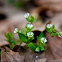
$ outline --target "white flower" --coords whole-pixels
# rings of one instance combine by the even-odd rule
[[[27,27],[31,29],[32,27],[33,29],[33,25],[31,24],[27,24]]]
[[[38,46],[35,50],[37,52],[39,52],[40,51]]]
[[[17,33],[19,31],[18,28],[15,28],[14,33]]]
[[[47,28],[50,28],[54,25],[51,24],[47,24]]]
[[[46,43],[47,42],[46,38],[42,37],[41,39],[41,43]]]
[[[38,56],[35,57],[38,58]]]
[[[27,35],[29,37],[33,37],[34,33],[32,32],[28,32]]]
[[[24,17],[27,18],[29,17],[29,13],[25,13]]]
[[[58,35],[58,37],[62,37],[62,32],[59,32]]]

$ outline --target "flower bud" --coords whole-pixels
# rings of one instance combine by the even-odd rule
[[[50,28],[54,25],[51,24],[47,24],[47,28]]]
[[[35,50],[36,52],[40,52],[40,50],[38,46]]]
[[[34,33],[32,32],[28,32],[27,35],[29,37],[33,37]]]
[[[62,37],[62,32],[59,32],[58,35],[58,37]]]
[[[19,32],[18,28],[15,28],[14,33],[18,33]]]
[[[41,43],[46,43],[47,42],[46,38],[42,37],[41,39]]]
[[[27,24],[26,27],[30,29],[34,28],[33,27],[33,25],[31,24]]]
[[[25,13],[24,17],[27,18],[29,18],[29,13]]]

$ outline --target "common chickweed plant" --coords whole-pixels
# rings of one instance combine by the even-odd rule
[[[33,34],[32,29],[35,27],[31,24],[36,21],[37,21],[37,17],[36,20],[32,15],[31,17],[29,13],[26,13],[24,16],[28,22],[29,22],[31,23],[27,23],[25,27],[25,30],[24,31],[20,30],[17,28],[15,28],[14,33],[17,33],[19,37],[19,38],[22,42],[26,43],[26,46],[30,48],[32,51],[36,52],[40,52],[45,50],[44,47],[46,44],[45,44],[47,41],[46,37],[44,37],[44,33],[42,31],[38,37],[37,35],[37,40],[38,42],[37,43],[33,43],[32,41],[34,38],[34,32]],[[56,35],[58,35],[58,37],[62,37],[62,32],[56,32],[55,30],[55,26],[51,24],[47,24],[45,27],[47,32],[51,34],[52,37]],[[12,44],[11,37],[12,39],[12,37],[10,34],[8,38],[8,34],[4,35],[6,36],[7,40],[5,40]],[[14,44],[15,46],[15,43]]]
[[[9,42],[10,44],[9,48],[10,47],[12,50],[13,48],[16,44],[15,40],[12,40],[13,36],[14,35],[10,32],[5,34],[4,34],[6,38],[5,41]]]

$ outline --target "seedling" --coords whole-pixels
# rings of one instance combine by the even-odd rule
[[[59,32],[55,31],[55,26],[51,24],[47,24],[46,28],[45,26],[47,32],[51,34],[52,37],[56,35],[58,35],[58,37],[62,37],[62,32]]]
[[[13,48],[16,44],[15,40],[12,40],[13,35],[10,31],[10,33],[5,33],[5,37],[7,38],[4,40],[10,43],[10,48],[13,49]]]

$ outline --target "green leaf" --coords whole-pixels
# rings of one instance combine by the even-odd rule
[[[34,17],[32,15],[31,18],[32,22],[34,19]]]
[[[31,23],[35,22],[34,21],[34,17],[32,15],[30,19]]]
[[[30,42],[31,43],[27,44],[29,48],[33,51],[35,51],[36,47],[34,43]]]
[[[46,26],[46,31],[50,33],[50,31]]]
[[[34,35],[33,37],[28,37],[28,41],[32,41],[34,39]]]
[[[21,33],[18,34],[21,41],[25,43],[27,43],[27,39],[25,35]]]
[[[54,28],[55,28],[54,24],[53,27]]]
[[[10,43],[13,45],[16,45],[15,39],[14,41],[13,39]]]
[[[43,46],[47,45],[45,43],[41,43],[42,47]]]
[[[45,50],[43,46],[41,44],[40,46],[40,50],[43,51]]]
[[[8,33],[5,33],[4,35],[8,40],[9,38],[10,37]]]
[[[50,35],[54,36],[59,34],[58,33],[53,33]]]
[[[54,27],[52,30],[54,32],[56,32]]]
[[[36,21],[37,21],[38,18],[34,19],[34,17],[32,15],[29,20],[29,18],[26,18],[27,21],[31,22],[31,24]]]
[[[8,33],[11,39],[13,36],[14,35],[10,32],[11,33]]]
[[[42,31],[39,36],[40,37],[44,37],[44,33]]]
[[[52,33],[53,32],[51,28],[49,33]]]
[[[41,38],[39,37],[37,37],[37,39],[40,43],[41,42]]]
[[[33,21],[36,22],[38,18],[37,18]]]
[[[26,18],[26,20],[30,22],[30,19]]]
[[[41,47],[41,51],[44,51],[45,50],[44,47]]]
[[[7,40],[6,38],[5,41],[9,42],[8,38]]]
[[[16,44],[15,40],[12,40],[10,43],[10,48],[13,49],[13,48]]]
[[[10,33],[6,33],[4,34],[7,39],[9,39],[13,37],[13,35],[10,31]]]

